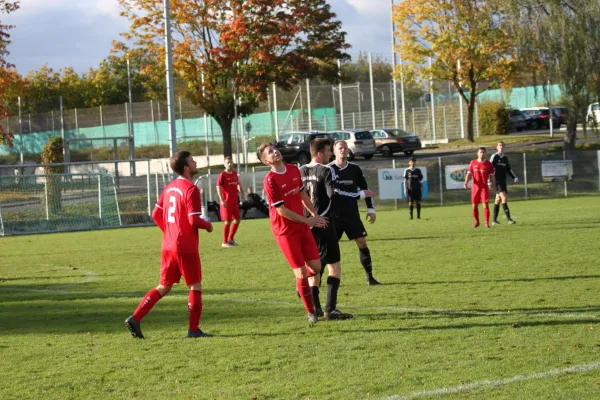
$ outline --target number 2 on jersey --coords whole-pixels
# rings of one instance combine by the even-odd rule
[[[174,216],[176,209],[176,199],[174,196],[170,196],[169,198],[169,202],[171,205],[168,209],[168,216],[167,221],[170,223],[175,223],[175,214]]]

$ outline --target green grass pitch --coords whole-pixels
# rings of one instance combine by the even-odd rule
[[[423,207],[423,219],[409,221],[406,209],[379,212],[375,224],[367,227],[375,275],[384,285],[367,287],[354,242],[341,241],[343,273],[338,308],[356,315],[352,321],[321,322],[309,328],[300,300],[296,298],[293,275],[275,244],[267,220],[244,220],[236,238],[241,247],[221,249],[221,224],[217,223],[212,235],[202,231],[200,243],[203,267],[204,309],[200,326],[215,338],[187,340],[187,296],[185,287],[177,284],[171,294],[159,302],[141,324],[147,340],[133,340],[123,323],[158,278],[161,234],[157,228],[145,228],[0,238],[0,399],[366,399],[408,398],[479,399],[600,399],[600,196],[510,203],[517,225],[472,229],[470,206]]]

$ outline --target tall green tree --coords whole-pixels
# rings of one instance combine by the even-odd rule
[[[401,41],[397,49],[405,62],[397,67],[396,73],[399,79],[400,69],[408,81],[426,82],[431,78],[452,81],[461,97],[467,104],[467,139],[473,142],[474,132],[474,110],[477,96],[486,90],[499,87],[517,78],[517,51],[516,44],[509,34],[507,20],[508,15],[501,2],[494,0],[405,0],[395,6],[393,17],[396,24],[396,35]],[[433,61],[432,66],[427,65],[430,57]],[[461,69],[457,67],[460,59]]]
[[[534,78],[544,81],[548,79],[559,82],[563,95],[563,100],[570,108],[565,137],[565,148],[574,148],[576,144],[577,123],[583,121],[585,128],[587,105],[593,101],[600,101],[600,79],[598,67],[600,63],[600,2],[595,0],[511,0],[506,3],[512,14],[511,34],[519,40],[519,50],[523,55],[536,62],[538,75]]]
[[[337,60],[349,58],[343,51],[348,47],[345,41],[345,34],[326,0],[171,0],[171,18],[173,29],[173,55],[175,69],[186,82],[190,100],[216,119],[222,130],[225,156],[232,153],[231,129],[234,118],[234,91],[242,102],[238,109],[240,115],[247,115],[253,112],[266,97],[269,88],[272,83],[285,90],[289,90],[303,79],[320,76],[329,81],[338,80]],[[151,0],[118,0],[122,8],[122,14],[131,21],[129,32],[124,35],[125,42],[120,44],[120,50],[127,52],[132,48],[143,49],[148,57],[162,61],[165,57],[163,5],[161,1]],[[134,43],[128,47],[125,43]]]

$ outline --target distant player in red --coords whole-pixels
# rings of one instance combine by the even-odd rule
[[[202,276],[200,259],[199,255],[198,230],[203,229],[209,232],[213,230],[211,223],[202,219],[200,192],[191,179],[198,172],[196,164],[188,151],[181,151],[174,154],[170,160],[170,166],[179,176],[165,187],[152,213],[152,217],[157,225],[163,232],[161,265],[159,285],[146,294],[132,316],[126,319],[125,323],[133,337],[144,338],[139,324],[144,317],[162,297],[168,294],[175,283],[179,283],[182,274],[190,290],[188,299],[189,321],[188,337],[192,338],[210,336],[199,329],[199,323],[202,311],[202,301],[201,284]]]
[[[225,157],[224,165],[225,170],[220,173],[217,180],[217,192],[220,202],[220,216],[222,221],[224,221],[223,232],[223,238],[222,247],[230,247],[239,245],[235,242],[234,238],[239,226],[240,220],[240,212],[238,196],[238,191],[243,195],[243,190],[236,171],[233,168],[233,162],[231,157]]]
[[[321,269],[320,253],[309,227],[318,227],[323,228],[327,226],[327,220],[317,214],[308,195],[305,190],[299,169],[291,164],[284,164],[281,154],[272,144],[263,144],[258,149],[257,153],[262,162],[271,167],[271,171],[266,176],[263,183],[270,210],[271,227],[276,241],[288,262],[292,268],[296,279],[296,287],[308,314],[309,323],[317,322],[317,315],[308,278],[317,276]],[[313,217],[304,217],[304,206]]]
[[[473,228],[479,227],[479,212],[478,207],[479,203],[484,203],[484,209],[485,225],[488,229],[490,226],[489,198],[490,190],[488,184],[488,179],[491,179],[492,184],[491,187],[493,191],[496,186],[496,182],[494,174],[494,168],[491,162],[485,159],[486,149],[482,146],[478,151],[476,160],[471,160],[465,180],[464,187],[466,190],[470,181],[473,181],[471,192],[471,201],[473,206],[472,211],[475,222]]]

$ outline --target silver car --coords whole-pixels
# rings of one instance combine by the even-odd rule
[[[349,160],[353,160],[357,156],[362,156],[367,160],[371,159],[376,152],[375,140],[368,130],[342,130],[338,131],[334,131],[328,132],[334,141],[343,140],[347,143],[349,151]]]

